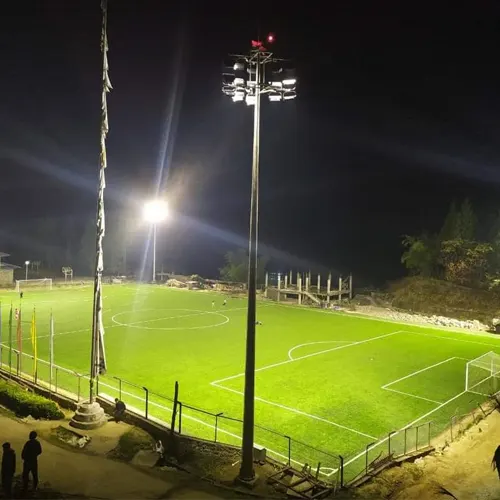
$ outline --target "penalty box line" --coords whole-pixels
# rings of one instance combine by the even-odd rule
[[[307,354],[300,357],[289,359],[282,362],[272,364],[261,367],[255,370],[257,372],[281,366],[304,359],[354,346],[389,337],[403,332],[399,331],[392,332],[378,336],[324,350],[314,353]],[[263,403],[268,404],[293,413],[310,418],[314,420],[321,421],[330,425],[343,429],[370,439],[376,439],[378,438],[357,430],[300,410],[258,397],[256,395],[255,399]],[[243,395],[245,393],[222,385],[223,382],[241,377],[245,374],[243,372],[238,374],[211,382],[210,385],[232,392],[239,395]]]
[[[440,405],[444,402],[427,398],[403,391],[397,390],[389,387],[414,376],[436,367],[457,359],[464,359],[466,358],[455,357],[451,357],[442,361],[428,366],[410,373],[407,375],[383,385],[381,388],[382,389],[419,399],[434,403],[435,404]]]

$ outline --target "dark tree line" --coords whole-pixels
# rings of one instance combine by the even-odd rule
[[[411,274],[442,279],[461,285],[473,287],[491,288],[500,283],[500,211],[489,224],[485,221],[479,221],[469,200],[465,199],[459,207],[453,202],[438,234],[423,233],[417,236],[405,236],[403,240],[404,252],[402,256],[402,262]],[[487,230],[481,238],[478,229],[488,226]]]
[[[33,273],[48,276],[60,276],[63,265],[72,267],[76,275],[83,276],[93,275],[95,262],[96,246],[96,229],[95,216],[89,216],[85,218],[70,216],[35,218],[10,227],[5,225],[1,237],[2,251],[6,251],[11,254],[10,262],[21,264],[27,259],[38,264],[30,267]],[[130,229],[130,223],[118,214],[109,214],[106,220],[106,233],[104,241],[104,262],[106,274],[126,274],[128,268],[127,251],[131,244]]]

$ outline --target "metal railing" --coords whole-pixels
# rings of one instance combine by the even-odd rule
[[[367,444],[363,450],[350,456],[331,453],[295,439],[288,435],[260,425],[255,425],[255,446],[266,448],[268,456],[281,463],[300,469],[307,468],[321,479],[337,488],[363,475],[371,473],[386,462],[429,447],[433,438],[448,430],[453,441],[468,419],[472,418],[470,412],[457,414],[436,424],[431,421],[390,432],[377,441]],[[243,421],[222,412],[203,409],[179,399],[154,392],[145,387],[116,376],[103,376],[98,379],[97,394],[111,402],[116,398],[124,401],[129,411],[169,428],[174,424],[178,434],[237,447],[241,447]],[[33,356],[13,349],[9,357],[9,346],[3,345],[0,360],[0,369],[7,374],[11,374],[34,383],[51,392],[71,398],[78,402],[84,399],[85,382],[89,379],[88,375],[53,364],[51,374],[50,363],[38,358],[37,373],[33,374]],[[489,414],[481,404],[476,402],[475,407],[484,415]],[[177,417],[172,419],[175,408]],[[466,406],[474,406],[471,400]],[[6,358],[11,362],[5,363]]]

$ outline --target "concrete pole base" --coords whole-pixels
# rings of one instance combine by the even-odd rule
[[[69,424],[71,426],[75,428],[84,430],[95,429],[100,427],[107,423],[107,419],[103,409],[98,402],[88,403],[90,402],[85,402],[78,405],[77,409]]]

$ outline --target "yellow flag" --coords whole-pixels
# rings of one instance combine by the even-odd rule
[[[34,307],[33,312],[31,324],[31,339],[33,351],[33,373],[34,377],[36,377],[37,371],[37,341],[36,320],[35,309]]]

